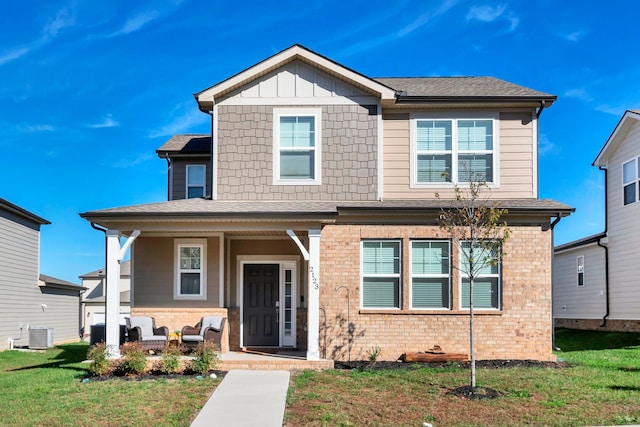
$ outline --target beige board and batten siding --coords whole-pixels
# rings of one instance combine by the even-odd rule
[[[496,145],[499,161],[499,186],[491,188],[487,195],[492,198],[501,199],[537,198],[537,149],[534,145],[537,140],[536,120],[533,111],[525,111],[503,111],[498,113],[499,129],[499,140]],[[383,154],[384,188],[384,199],[399,199],[434,198],[437,191],[443,198],[453,197],[453,189],[449,187],[411,188],[411,165],[410,119],[412,112],[383,112],[384,142]],[[451,111],[451,117],[456,117],[456,111]]]
[[[608,211],[609,262],[610,282],[610,303],[611,311],[609,319],[625,319],[636,320],[640,319],[640,287],[639,283],[640,273],[639,251],[640,245],[640,201],[623,206],[623,187],[622,164],[630,160],[640,157],[640,123],[636,121],[625,136],[625,141],[619,144],[617,149],[609,156],[608,165],[607,189]]]
[[[560,319],[602,319],[606,312],[605,279],[605,251],[595,243],[556,253],[553,259],[553,301],[554,317]],[[577,260],[579,256],[584,256],[584,285],[578,287]]]
[[[136,239],[132,259],[134,263],[132,286],[131,306],[138,308],[149,307],[176,308],[183,307],[206,308],[219,307],[219,289],[221,285],[219,278],[220,270],[219,237],[206,237],[206,250],[207,254],[206,271],[206,299],[202,300],[196,299],[174,299],[174,287],[176,263],[174,254],[176,237],[147,237],[142,235]]]

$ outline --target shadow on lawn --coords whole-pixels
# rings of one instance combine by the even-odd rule
[[[562,328],[555,331],[555,345],[560,348],[563,352],[580,351],[620,349],[640,346],[640,333],[620,332],[594,331],[567,329]]]
[[[66,345],[58,345],[52,350],[48,350],[45,355],[50,352],[57,352],[44,359],[43,363],[7,370],[7,372],[46,368],[52,368],[74,370],[79,372],[86,373],[87,369],[71,365],[85,361],[87,354],[87,347],[83,345],[73,344],[68,344]]]

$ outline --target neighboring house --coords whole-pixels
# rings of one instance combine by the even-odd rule
[[[8,349],[11,345],[24,347],[29,345],[29,329],[35,327],[53,328],[53,344],[79,340],[80,323],[80,293],[83,288],[75,284],[51,277],[39,274],[40,254],[40,227],[50,222],[6,200],[0,198],[0,350]]]
[[[605,329],[623,331],[640,331],[640,264],[638,260],[638,242],[640,238],[640,110],[628,110],[624,114],[592,165],[603,169],[605,176],[605,228],[604,232],[556,247],[554,251],[553,283],[554,289],[554,315],[556,325],[582,329]]]
[[[551,265],[554,224],[574,209],[558,202],[538,199],[538,117],[557,97],[490,77],[419,78],[370,78],[296,44],[287,49],[195,95],[199,110],[211,115],[212,135],[175,135],[156,151],[168,163],[169,201],[81,213],[82,218],[106,228],[108,283],[117,283],[118,259],[132,247],[131,314],[149,315],[172,330],[197,322],[201,315],[219,313],[229,318],[228,348],[294,348],[307,351],[307,358],[366,359],[368,353],[379,347],[381,360],[396,360],[403,352],[424,351],[438,344],[445,352],[468,353],[468,289],[457,267],[460,258],[448,236],[437,224],[443,199],[455,199],[454,186],[465,187],[466,168],[485,176],[491,191],[485,194],[507,210],[511,232],[502,262],[485,271],[475,288],[477,358],[552,360]],[[107,287],[107,344],[117,352],[116,311],[118,292]],[[121,236],[128,237],[121,249]]]
[[[83,286],[88,289],[82,296],[82,325],[85,335],[90,333],[91,327],[93,325],[105,323],[105,280],[106,276],[105,269],[104,268],[84,274],[80,276]],[[130,261],[121,262],[120,279],[120,299],[119,320],[121,325],[125,324],[124,318],[130,315]]]

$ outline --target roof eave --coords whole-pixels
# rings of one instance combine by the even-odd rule
[[[618,136],[622,131],[625,127],[628,120],[632,119],[640,121],[640,112],[631,110],[626,110],[600,151],[597,156],[595,160],[593,161],[592,166],[603,167],[607,167],[607,153],[612,146],[614,146]]]

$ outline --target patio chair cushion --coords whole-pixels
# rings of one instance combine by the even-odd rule
[[[185,341],[198,342],[202,342],[204,341],[204,337],[201,335],[182,335],[182,340]]]
[[[206,316],[202,318],[201,325],[200,336],[204,336],[205,330],[209,327],[217,331],[221,331],[223,318],[222,316]]]
[[[153,326],[153,322],[151,318],[146,316],[131,316],[130,319],[131,328],[140,327],[141,330],[142,340],[157,339],[161,339],[155,337],[159,337],[154,335]]]

